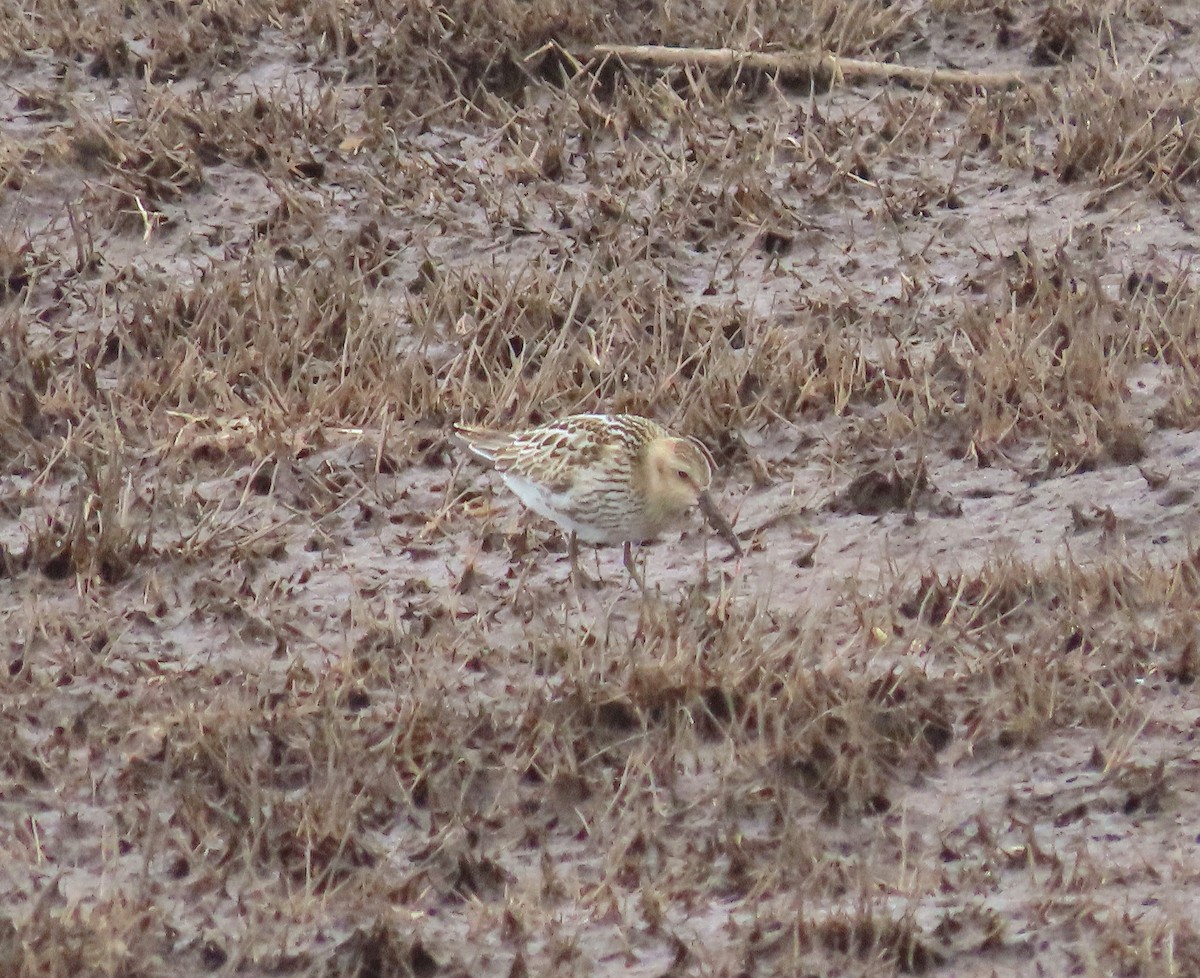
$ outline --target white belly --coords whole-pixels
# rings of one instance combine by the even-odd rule
[[[630,505],[611,493],[554,492],[545,486],[512,473],[502,473],[502,478],[511,491],[530,509],[576,535],[583,541],[596,544],[610,544],[641,540],[646,536]]]

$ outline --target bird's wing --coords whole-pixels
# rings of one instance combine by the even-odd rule
[[[473,453],[493,463],[499,472],[518,476],[556,492],[567,491],[579,476],[594,469],[620,450],[620,439],[603,417],[579,415],[512,433],[465,425],[455,425],[456,434]]]
[[[615,441],[603,426],[590,423],[581,416],[540,426],[514,435],[511,447],[501,452],[496,459],[497,468],[541,483],[553,491],[566,491],[583,474],[604,462],[617,448]]]

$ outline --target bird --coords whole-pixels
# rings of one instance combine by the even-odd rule
[[[653,420],[630,414],[576,414],[517,431],[504,431],[461,423],[454,426],[455,435],[472,454],[492,464],[504,482],[525,506],[568,531],[572,582],[577,586],[590,582],[578,565],[578,540],[594,544],[623,544],[623,564],[640,588],[645,585],[633,562],[632,544],[654,539],[696,505],[738,557],[743,551],[731,525],[709,496],[715,464],[709,451],[696,438],[676,436]]]

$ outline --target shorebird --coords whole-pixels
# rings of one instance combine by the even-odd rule
[[[578,540],[596,544],[623,544],[624,565],[641,588],[645,586],[634,564],[631,544],[655,538],[696,505],[739,557],[743,552],[730,524],[708,494],[715,466],[708,450],[695,438],[675,436],[652,420],[633,415],[578,414],[522,430],[507,432],[461,424],[455,425],[455,433],[472,453],[492,464],[506,484],[527,507],[568,531],[572,581],[578,586],[588,580],[578,566]]]

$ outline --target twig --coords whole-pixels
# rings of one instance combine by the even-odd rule
[[[593,57],[617,57],[626,61],[661,66],[688,66],[723,69],[742,67],[792,76],[808,77],[822,72],[830,74],[834,81],[850,78],[874,78],[903,80],[916,86],[966,86],[984,88],[1002,88],[1023,83],[1027,76],[1020,71],[978,72],[956,69],[934,69],[848,58],[826,52],[765,52],[718,48],[671,47],[651,45],[621,45],[601,44],[593,47],[588,54]]]

